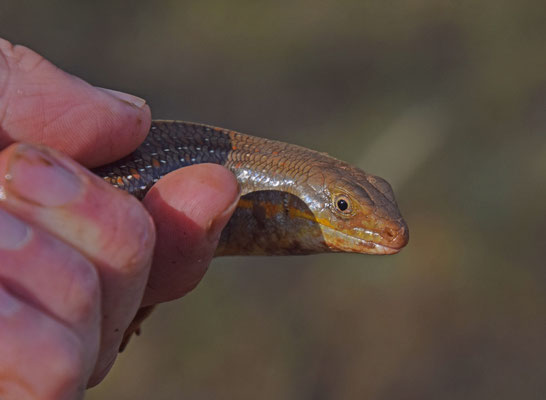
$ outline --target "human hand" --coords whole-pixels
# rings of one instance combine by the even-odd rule
[[[152,189],[142,204],[123,192],[113,188],[83,167],[92,167],[116,160],[134,149],[146,136],[150,122],[150,111],[143,100],[126,94],[99,89],[61,71],[32,51],[0,39],[0,399],[73,399],[81,397],[86,387],[99,383],[113,364],[124,332],[140,305],[150,305],[182,296],[198,283],[210,262],[221,231],[236,206],[239,192],[234,177],[224,168],[214,165],[193,166],[169,174]]]

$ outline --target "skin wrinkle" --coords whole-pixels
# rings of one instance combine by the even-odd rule
[[[0,122],[4,128],[5,133],[13,140],[11,136],[7,131],[5,125],[17,125],[22,121],[34,121],[32,125],[35,126],[34,133],[39,139],[35,142],[44,143],[46,138],[44,130],[45,118],[47,114],[45,110],[45,99],[47,96],[41,89],[36,93],[24,93],[24,99],[26,100],[36,98],[35,103],[32,108],[32,115],[26,116],[25,118],[13,119],[5,119],[0,121]],[[16,103],[15,108],[21,107],[17,100],[20,100],[15,96],[9,96],[10,89],[8,89],[6,96],[5,115],[9,115],[14,102]],[[14,74],[10,75],[14,77]]]
[[[41,143],[45,143],[47,140],[43,140],[49,136],[45,133],[53,129],[52,128],[53,125],[66,118],[69,113],[73,113],[80,108],[88,106],[89,105],[85,104],[76,104],[72,105],[66,109],[59,111],[57,115],[54,116],[48,120],[44,118],[42,125],[41,123],[43,133],[43,137],[41,139]]]
[[[131,247],[131,253],[125,254],[123,265],[118,270],[129,276],[134,274],[137,275],[140,273],[142,268],[146,268],[151,262],[151,255],[145,249],[153,248],[155,241],[155,226],[152,219],[146,214],[139,211],[135,213],[134,210],[141,210],[138,206],[138,201],[126,193],[122,192],[122,196],[127,196],[126,200],[134,202],[135,206],[124,209],[117,213],[115,217],[119,218],[119,223],[114,224],[113,229],[109,237],[116,238],[120,226],[127,220],[138,220],[139,222],[134,231],[138,244]]]
[[[45,315],[63,325],[70,330],[74,335],[78,335],[71,323],[70,325],[60,317],[48,309],[48,307],[41,302],[32,292],[22,285],[10,278],[2,276],[1,278],[2,284],[2,288],[9,294],[25,304],[26,306],[35,310]]]
[[[39,114],[41,123],[39,125],[39,129],[38,134],[39,136],[38,143],[42,144],[46,142],[47,137],[45,132],[46,122],[45,99],[44,95],[43,90],[40,90],[38,97],[38,104],[37,111],[33,113],[33,118]]]
[[[76,318],[79,320],[83,319],[93,308],[95,299],[99,297],[99,293],[92,294],[92,291],[100,291],[99,277],[97,272],[91,262],[81,254],[82,259],[87,263],[87,271],[83,272],[79,271],[71,274],[69,284],[63,288],[63,300],[66,302],[74,302],[75,296],[78,300],[78,308],[76,311]],[[67,254],[65,257],[67,261],[63,261],[68,265],[73,261],[71,256]],[[85,300],[82,302],[81,295],[83,292]]]
[[[112,158],[112,150],[115,146],[116,135],[114,135],[110,133],[111,134],[106,135],[107,143],[107,147],[106,145],[105,151],[108,152],[108,158]],[[95,130],[98,131],[100,127],[98,120],[98,119],[95,118]]]
[[[44,315],[52,321],[68,330],[66,331],[72,339],[76,340],[76,346],[81,349],[81,339],[74,325],[65,321],[59,316],[52,312],[36,298],[23,286],[10,279],[2,278],[1,287],[10,295],[22,303],[23,303],[27,310],[32,310]],[[60,384],[58,391],[64,391],[66,385]],[[69,374],[65,374],[64,379],[73,380],[73,378]],[[79,358],[83,358],[83,353],[77,355],[70,351],[71,356],[75,355]],[[88,376],[91,372],[90,370],[87,372]],[[1,387],[1,379],[0,381],[0,389]]]
[[[7,135],[3,128],[3,123],[6,115],[7,109],[5,105],[5,98],[7,91],[8,85],[12,74],[8,64],[7,56],[4,53],[4,41],[0,39],[0,135]],[[0,138],[0,144],[2,143],[1,136]],[[12,45],[8,42],[7,42],[10,46]]]
[[[78,104],[63,104],[63,107],[54,107],[48,106],[49,113],[45,113],[45,101],[40,101],[40,107],[42,111],[42,123],[39,125],[41,128],[39,143],[50,143],[49,138],[55,137],[58,141],[59,136],[55,134],[59,131],[59,126],[66,125],[66,121],[77,121],[79,125],[84,121],[92,121],[94,128],[89,130],[93,132],[99,131],[100,125],[96,117],[91,118],[86,116],[97,115],[108,110],[98,110],[101,112],[89,112],[90,104],[85,102]],[[73,148],[74,137],[66,135],[63,138],[67,150]],[[42,92],[36,95],[43,99],[50,97],[49,93],[46,93]],[[46,116],[54,114],[51,112],[57,108],[54,116],[48,119]],[[105,150],[111,153],[112,146],[108,146]],[[71,115],[76,115],[80,118],[71,118]],[[110,138],[108,134],[109,144],[113,144]]]
[[[50,398],[56,399],[61,398],[61,394],[67,393],[67,388],[72,387],[76,389],[82,386],[84,380],[88,378],[82,375],[77,372],[83,370],[82,366],[84,363],[83,354],[81,350],[83,344],[80,336],[76,335],[72,330],[68,330],[64,336],[64,343],[71,343],[64,347],[62,345],[56,353],[60,355],[58,359],[53,358],[53,362],[49,363],[50,372],[56,373],[57,377],[56,381],[57,385],[53,387]]]
[[[71,282],[65,289],[63,296],[70,304],[74,304],[74,292],[77,292],[78,308],[75,315],[72,309],[70,314],[79,320],[89,312],[84,309],[93,309],[92,301],[99,295],[90,292],[99,290],[98,276],[90,261],[80,253],[78,252],[75,260],[75,253],[69,253],[58,251],[62,258],[57,260],[57,264],[70,266],[73,263],[82,262],[87,264],[88,272],[77,271],[70,273]],[[15,282],[14,280],[7,276],[0,275],[4,288],[10,293],[18,298],[22,299],[27,304],[49,316],[51,318],[66,326],[76,334],[77,332],[70,321],[65,320],[65,318],[52,311],[40,300],[23,284]],[[47,234],[63,245],[70,246],[52,234],[51,234]],[[86,301],[82,302],[80,294],[87,289]],[[35,240],[40,240],[37,236]],[[81,269],[81,265],[77,268]]]
[[[3,40],[0,44],[0,53],[5,62],[5,69],[7,72],[7,77],[0,93],[0,128],[3,134],[9,136],[5,129],[6,118],[12,106],[12,101],[16,101],[17,97],[8,95],[13,88],[11,84],[13,77],[17,75],[17,71],[21,71],[25,74],[30,73],[40,68],[47,60],[28,48],[18,45],[13,45],[9,42]],[[36,96],[40,99],[34,107],[33,116],[28,119],[46,121],[45,102],[45,94],[43,88],[44,85],[40,83],[37,95],[25,93],[24,95],[27,99]],[[37,124],[33,124],[41,127],[39,132],[36,133],[40,138],[42,144],[45,137],[44,124]],[[52,68],[52,73],[59,69],[53,65],[48,63]],[[13,121],[8,122],[13,123]]]
[[[55,134],[59,129],[58,125],[65,125],[67,121],[71,121],[76,120],[69,117],[71,115],[78,115],[81,108],[84,111],[89,108],[89,104],[84,103],[80,104],[70,104],[69,107],[65,107],[54,117],[49,120],[45,120],[42,126],[43,136],[41,139],[44,144],[49,137],[55,137]],[[64,147],[68,149],[72,148],[73,137],[66,135],[62,137],[64,143]],[[88,120],[91,118],[80,118],[78,124]],[[98,126],[97,118],[92,118],[93,124]],[[79,115],[87,115],[90,113],[83,112]],[[111,151],[109,147],[107,151]],[[76,159],[79,155],[75,155]],[[58,140],[58,135],[55,139]]]
[[[97,258],[93,253],[105,253],[112,254],[111,247],[116,244],[116,238],[126,233],[126,229],[122,229],[125,220],[142,219],[138,217],[132,216],[126,212],[116,212],[115,219],[120,221],[116,223],[112,223],[112,227],[106,236],[100,235],[100,228],[97,227],[97,233],[103,238],[95,237],[94,239],[99,247],[94,247],[88,248],[82,247],[80,242],[79,251],[87,258],[101,264],[111,270],[129,276],[141,272],[134,267],[139,265],[139,268],[146,268],[144,264],[148,262],[142,257],[146,255],[146,250],[151,245],[147,242],[154,239],[154,235],[147,235],[147,227],[143,226],[148,223],[139,223],[140,227],[134,231],[140,242],[139,245],[132,245],[128,246],[122,251],[118,252],[119,257],[107,260],[101,257]],[[85,223],[85,218],[83,226],[92,226],[93,222]],[[77,235],[80,240],[86,235],[84,233]],[[71,245],[75,245],[65,238],[64,241]]]
[[[11,57],[14,61],[17,68],[24,72],[31,72],[38,68],[45,60],[45,59],[33,51],[28,48],[24,46],[18,45],[12,45],[11,50]]]
[[[16,385],[18,389],[23,390],[26,394],[31,396],[30,398],[38,399],[38,395],[32,386],[20,376],[16,374],[10,373],[12,371],[0,371],[0,400],[6,395],[4,382],[8,382],[8,387],[14,384]]]

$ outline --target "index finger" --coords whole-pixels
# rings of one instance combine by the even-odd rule
[[[69,158],[55,151],[26,144],[15,144],[0,153],[0,206],[11,214],[30,224],[47,232],[75,249],[93,264],[97,270],[100,280],[102,315],[102,332],[98,362],[95,368],[94,382],[103,377],[115,359],[124,332],[136,312],[141,301],[149,271],[155,239],[155,229],[150,216],[136,198],[114,188]]]
[[[148,132],[151,119],[150,111],[144,100],[128,94],[94,87],[80,79],[64,72],[33,51],[23,46],[15,46],[0,37],[0,148],[19,141],[46,145],[61,151],[77,161],[89,167],[101,165],[118,159],[134,150],[142,141]]]

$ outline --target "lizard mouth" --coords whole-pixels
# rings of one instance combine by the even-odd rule
[[[407,243],[407,230],[402,226],[394,240],[388,244],[390,245],[378,243],[355,236],[349,234],[327,226],[322,226],[322,230],[327,244],[331,251],[338,252],[350,252],[364,254],[389,255],[398,253]],[[379,234],[374,232],[373,234],[381,238]]]

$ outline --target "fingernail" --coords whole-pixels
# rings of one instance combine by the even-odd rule
[[[4,289],[1,285],[0,287],[0,315],[4,317],[9,317],[13,315],[19,311],[22,307],[21,303]]]
[[[7,250],[16,250],[22,248],[28,241],[31,235],[31,230],[29,226],[2,210],[0,210],[0,249]]]
[[[8,162],[8,171],[5,177],[6,181],[6,195],[12,194],[38,205],[49,207],[61,206],[74,200],[82,191],[82,184],[76,174],[69,170],[51,155],[29,145],[24,144],[18,146]]]
[[[231,217],[238,204],[239,200],[239,194],[233,203],[232,203],[222,212],[212,220],[209,224],[207,231],[207,235],[210,241],[214,243],[218,241],[220,237],[222,231],[225,226]]]
[[[146,105],[146,101],[143,99],[139,97],[126,93],[110,89],[102,88],[98,88],[106,92],[120,100],[125,103],[127,103],[140,109]]]

